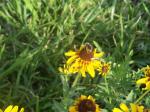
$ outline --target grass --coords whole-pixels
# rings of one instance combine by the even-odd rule
[[[76,97],[82,94],[93,95],[102,106],[109,111],[114,107],[118,106],[121,101],[134,101],[141,93],[141,91],[134,87],[134,79],[138,79],[140,72],[133,72],[142,67],[150,64],[150,2],[147,0],[111,0],[113,1],[105,0],[37,0],[1,0],[0,5],[0,81],[0,106],[5,107],[10,104],[16,104],[25,107],[27,112],[66,112],[68,107]],[[87,41],[92,44],[100,50],[102,49],[106,54],[106,60],[115,63],[112,67],[111,74],[107,78],[107,82],[109,89],[106,88],[104,79],[98,77],[98,76],[93,79],[87,77],[79,82],[77,87],[71,88],[70,83],[74,80],[75,76],[69,78],[59,74],[58,67],[64,63],[63,60],[65,61],[64,52],[74,48],[74,45],[79,46]],[[149,108],[150,102],[148,95],[141,103]]]

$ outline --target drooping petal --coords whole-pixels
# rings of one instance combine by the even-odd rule
[[[86,77],[85,71],[86,70],[82,68],[80,71],[81,71],[81,75],[84,77]]]
[[[95,71],[93,66],[90,62],[90,64],[88,64],[87,69],[88,72],[91,76],[92,77],[94,78],[95,76]]]

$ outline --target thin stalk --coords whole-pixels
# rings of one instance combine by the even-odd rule
[[[75,87],[77,85],[79,78],[80,80],[81,75],[79,74],[78,73],[72,85],[72,87]]]
[[[104,76],[105,84],[107,91],[108,94],[110,94],[110,93],[107,80],[106,76]],[[109,102],[111,103],[111,98],[109,98]]]
[[[136,105],[139,101],[140,103],[140,100],[150,92],[150,89],[146,91],[135,101],[135,103]]]

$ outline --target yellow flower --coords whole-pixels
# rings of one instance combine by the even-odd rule
[[[146,78],[142,78],[136,81],[137,86],[138,85],[142,85],[142,87],[145,91],[146,90],[150,89],[150,77],[144,77]]]
[[[132,108],[128,108],[126,104],[122,103],[120,104],[120,108],[115,108],[114,107],[113,112],[144,112],[144,106],[139,106],[135,104],[131,103],[130,102],[130,107]]]
[[[111,67],[110,63],[108,63],[102,62],[99,68],[98,67],[99,74],[101,74],[103,76],[107,75],[109,72],[111,68],[110,65]]]
[[[62,69],[62,67],[60,67],[57,69],[61,72],[59,73],[67,74],[65,75],[70,74],[71,74],[69,71],[69,69],[67,65],[64,65]]]
[[[145,76],[146,76],[150,77],[150,66],[146,65],[148,66],[142,68],[141,70],[144,72]]]
[[[90,74],[91,77],[95,77],[95,70],[100,66],[101,62],[101,61],[97,59],[101,57],[104,55],[104,52],[97,53],[95,48],[94,50],[93,47],[89,44],[88,43],[86,44],[81,46],[79,50],[75,51],[69,51],[65,53],[65,56],[71,57],[67,60],[66,64],[69,68],[68,69],[69,73],[82,73],[80,74],[84,77],[86,77],[86,72]]]
[[[92,96],[88,96],[88,97],[84,95],[81,95],[80,98],[79,98],[75,101],[74,105],[69,107],[69,112],[101,112],[101,109],[100,109],[98,104],[96,104],[95,99],[94,100]]]
[[[20,111],[18,106],[9,105],[5,110],[4,112],[20,112],[24,112],[24,108],[21,108]],[[0,108],[0,112],[3,112],[1,109]]]

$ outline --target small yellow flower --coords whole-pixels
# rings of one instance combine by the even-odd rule
[[[98,104],[96,104],[95,99],[94,100],[92,96],[88,96],[88,97],[84,95],[81,95],[80,98],[79,98],[75,101],[74,105],[69,107],[69,112],[101,112],[101,109],[100,109]]]
[[[69,69],[67,65],[64,65],[63,68],[61,67],[58,68],[59,72],[67,75],[72,73],[69,72]]]
[[[86,77],[86,72],[90,74],[91,77],[95,77],[95,70],[100,66],[101,62],[101,61],[97,59],[101,57],[104,55],[104,52],[97,53],[96,49],[92,49],[94,48],[89,44],[88,43],[86,44],[81,46],[79,50],[75,51],[69,51],[65,53],[65,56],[70,57],[67,61],[66,64],[69,68],[68,69],[69,73],[82,73],[80,74],[84,77]]]
[[[110,63],[101,62],[101,63],[98,69],[100,75],[101,74],[103,76],[107,75],[109,72],[111,68],[111,67]]]
[[[20,111],[18,106],[9,105],[4,111],[5,112],[24,112],[24,108],[21,108]],[[1,110],[0,108],[0,112],[4,112]]]
[[[122,103],[120,104],[120,108],[115,108],[111,111],[115,112],[144,112],[144,106],[140,106],[132,103],[130,103],[130,107],[132,108],[128,108],[126,104]],[[130,110],[131,110],[132,111],[130,111]]]
[[[150,66],[148,64],[147,66],[142,68],[141,70],[144,72],[145,76],[150,77]]]
[[[150,89],[150,77],[144,77],[146,78],[142,78],[136,81],[137,86],[138,85],[142,85],[142,89],[145,90],[146,90]]]

